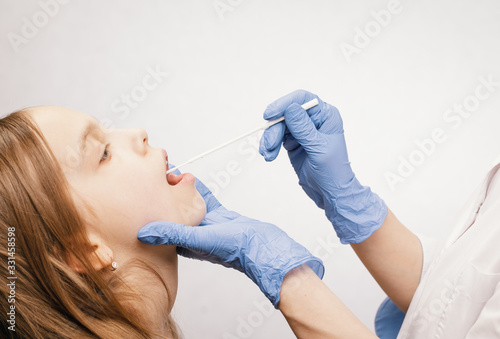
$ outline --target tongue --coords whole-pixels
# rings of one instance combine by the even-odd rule
[[[183,174],[179,175],[177,175],[173,173],[168,173],[167,176],[167,180],[170,185],[175,185],[179,183],[182,179],[183,178]]]

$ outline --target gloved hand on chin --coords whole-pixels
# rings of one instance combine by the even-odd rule
[[[190,258],[207,261],[236,269],[244,273],[255,283],[277,309],[280,299],[280,292],[283,279],[288,272],[293,269],[307,263],[321,279],[324,273],[324,267],[322,261],[311,254],[308,250],[288,236],[285,232],[274,225],[249,218],[224,208],[206,186],[196,178],[196,187],[206,203],[207,211],[206,217],[199,226],[195,227],[164,221],[157,221],[147,224],[139,231],[138,239],[145,243],[155,245],[176,245],[178,254]]]

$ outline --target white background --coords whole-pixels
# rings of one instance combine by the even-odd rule
[[[346,140],[352,166],[360,181],[379,194],[404,224],[412,230],[429,237],[443,238],[452,219],[500,153],[499,86],[457,127],[442,116],[474,93],[481,77],[500,81],[500,4],[494,0],[399,1],[399,13],[393,13],[384,26],[377,24],[372,13],[388,9],[389,1],[310,0],[306,1],[222,0],[231,9],[219,14],[212,0],[185,1],[75,0],[60,5],[56,13],[45,22],[40,1],[0,0],[0,108],[3,115],[26,106],[52,104],[70,107],[92,115],[116,128],[143,127],[148,132],[151,146],[166,148],[172,163],[180,163],[260,124],[265,107],[275,99],[295,89],[307,89],[338,108],[343,116]],[[211,186],[221,202],[228,208],[257,219],[274,223],[323,259],[326,267],[324,281],[368,327],[372,328],[376,309],[385,296],[348,246],[340,246],[332,229],[324,215],[300,188],[284,151],[273,163],[267,163],[256,152],[257,135],[184,168]],[[241,273],[211,264],[181,258],[178,296],[173,315],[187,338],[294,338],[280,312],[266,313],[269,304],[258,288]],[[392,189],[385,177],[386,172],[397,173],[401,160],[418,149],[415,142],[430,137],[434,128],[443,128],[447,137],[407,178]],[[137,94],[149,66],[169,73],[124,119],[113,104],[125,94]],[[355,35],[370,28],[370,42],[349,58],[341,50],[342,43],[355,46]],[[11,41],[14,33],[22,37],[24,20],[39,23],[38,31],[16,47]],[[237,166],[239,174],[227,175],[227,163]],[[255,303],[262,303],[266,308],[262,311]]]

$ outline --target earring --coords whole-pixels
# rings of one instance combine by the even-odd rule
[[[111,271],[115,271],[117,269],[118,265],[114,260],[111,265]]]

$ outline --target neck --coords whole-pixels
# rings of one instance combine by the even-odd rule
[[[141,296],[139,301],[132,305],[136,309],[143,315],[144,320],[149,328],[160,334],[167,336],[171,336],[167,321],[171,310],[174,304],[177,292],[178,272],[178,260],[175,246],[157,245],[159,246],[140,244],[133,250],[124,248],[115,252],[115,261],[124,263],[122,275],[125,282],[132,288],[134,292]],[[127,261],[136,258],[140,259],[151,265],[164,282],[168,290],[168,295],[164,286],[155,274],[146,269],[143,265],[130,267],[127,267]],[[116,273],[122,268],[119,266]]]

